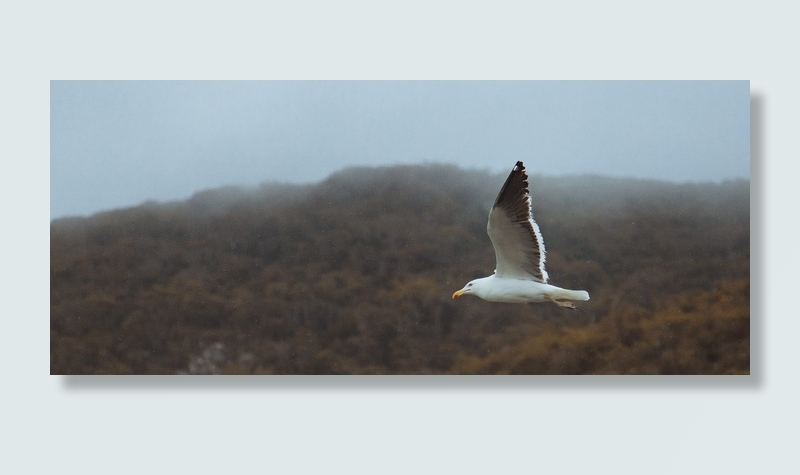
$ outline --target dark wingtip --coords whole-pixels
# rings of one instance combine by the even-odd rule
[[[493,206],[497,206],[505,194],[507,190],[511,184],[515,179],[515,173],[517,177],[521,174],[521,179],[519,184],[522,190],[527,190],[528,183],[524,165],[522,161],[517,161],[514,167],[508,177],[497,197]]]

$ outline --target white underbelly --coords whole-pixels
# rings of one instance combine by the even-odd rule
[[[583,291],[570,290],[551,285],[529,280],[505,279],[496,279],[493,283],[491,292],[483,297],[486,300],[496,302],[517,303],[542,302],[553,299],[580,300],[588,300],[588,294]]]

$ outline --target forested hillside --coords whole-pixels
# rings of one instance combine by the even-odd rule
[[[427,166],[347,169],[316,185],[264,185],[258,188],[226,188],[201,192],[184,202],[153,204],[51,222],[51,373],[56,374],[452,374],[720,374],[750,374],[750,182],[683,184],[586,176],[562,178],[530,176],[534,213],[544,236],[550,282],[558,286],[589,291],[591,299],[572,311],[549,304],[500,304],[469,297],[452,301],[451,294],[471,279],[492,273],[495,257],[485,229],[488,211],[506,176],[433,165]]]

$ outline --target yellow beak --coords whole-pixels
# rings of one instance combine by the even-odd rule
[[[453,299],[459,298],[461,296],[465,293],[466,293],[463,289],[455,292],[452,296]]]

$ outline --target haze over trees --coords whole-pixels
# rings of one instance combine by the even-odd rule
[[[551,283],[562,287],[587,290],[592,298],[572,312],[549,304],[499,304],[468,297],[453,301],[450,295],[471,279],[492,273],[495,257],[485,229],[488,211],[506,176],[432,165],[347,169],[316,185],[265,184],[257,188],[230,187],[200,192],[185,202],[155,203],[101,213],[87,218],[64,218],[51,222],[51,373],[56,374],[287,374],[750,374],[750,187],[748,181],[691,184],[599,177],[530,177],[535,215],[543,233]]]

